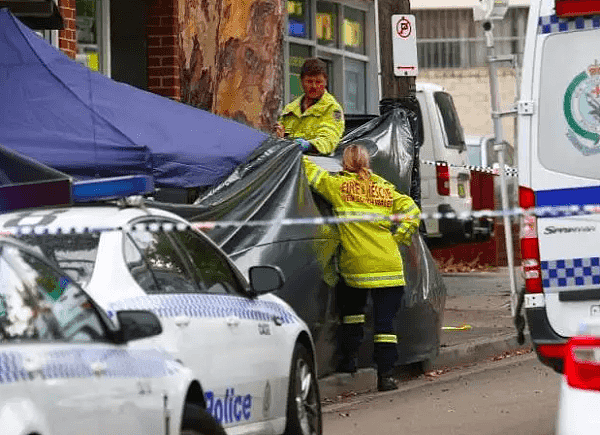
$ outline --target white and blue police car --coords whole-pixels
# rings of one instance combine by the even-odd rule
[[[115,316],[119,323],[118,328],[82,289],[64,272],[26,245],[6,236],[0,236],[0,435],[103,434],[224,434],[223,428],[203,409],[199,383],[193,379],[192,371],[158,348],[146,345],[132,346],[133,341],[161,334],[162,329],[159,319],[149,311],[119,311]]]
[[[228,434],[322,434],[320,401],[316,376],[314,346],[309,329],[288,304],[271,293],[284,283],[281,270],[271,266],[252,266],[248,272],[248,280],[212,241],[179,216],[167,211],[117,201],[16,211],[0,215],[0,230],[14,232],[69,273],[105,311],[109,318],[118,320],[119,310],[148,310],[160,318],[163,332],[155,337],[135,341],[136,345],[157,345],[192,369],[200,384],[202,405],[225,429]],[[102,184],[74,184],[73,200],[92,201],[98,196],[111,197],[110,191],[103,194]],[[118,184],[118,197],[153,190],[130,183],[132,189]]]

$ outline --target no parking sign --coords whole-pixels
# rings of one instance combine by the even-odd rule
[[[394,74],[397,76],[418,76],[418,64],[416,40],[415,15],[392,15],[392,32],[393,54]]]

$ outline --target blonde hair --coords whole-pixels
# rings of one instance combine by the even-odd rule
[[[370,179],[370,157],[368,151],[364,146],[356,144],[351,144],[344,149],[342,162],[343,170],[357,174],[359,178],[366,180]]]

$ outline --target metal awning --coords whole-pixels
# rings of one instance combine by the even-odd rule
[[[36,30],[53,29],[58,30],[63,28],[63,20],[58,7],[53,0],[0,0],[0,9],[4,8],[8,8],[11,12],[15,16],[30,28]]]

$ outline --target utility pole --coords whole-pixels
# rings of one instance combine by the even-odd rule
[[[505,157],[505,147],[509,145],[504,141],[503,125],[501,117],[505,114],[501,111],[500,104],[498,76],[498,62],[505,62],[509,60],[514,61],[514,56],[502,57],[496,55],[495,50],[492,21],[486,21],[483,25],[485,34],[488,57],[491,104],[491,109],[495,134],[494,143],[494,148],[498,154],[498,162],[500,166],[500,176],[501,196],[503,216],[503,221],[505,232],[505,236],[511,293],[511,313],[514,318],[516,313],[517,299],[516,278],[514,268],[514,253],[512,231],[512,221],[507,213],[509,209],[506,174]],[[514,112],[507,112],[506,115],[514,115]]]
[[[420,111],[416,97],[415,75],[396,75],[394,71],[395,65],[399,60],[394,58],[395,48],[394,38],[398,36],[392,32],[398,32],[398,28],[392,25],[392,19],[394,15],[410,15],[410,0],[374,0],[377,7],[378,29],[380,57],[380,75],[379,79],[380,87],[380,100],[379,109],[381,116],[396,107],[401,106],[412,111],[415,116],[409,116],[412,133],[412,165],[409,192],[404,192],[411,196],[417,205],[421,207],[420,163],[419,150],[422,140],[422,135],[419,126]],[[406,36],[409,42],[408,36],[412,33],[414,39],[415,29],[411,29]],[[412,56],[407,55],[402,61],[410,61]],[[416,68],[416,41],[414,50],[414,59]],[[408,29],[415,27],[409,24]],[[419,70],[412,70],[414,74]]]
[[[394,75],[392,38],[392,27],[391,25],[392,15],[399,14],[410,14],[410,0],[378,0],[378,16],[379,30],[381,88],[382,92],[381,99],[395,99],[409,96],[415,92],[415,77],[398,77]]]

